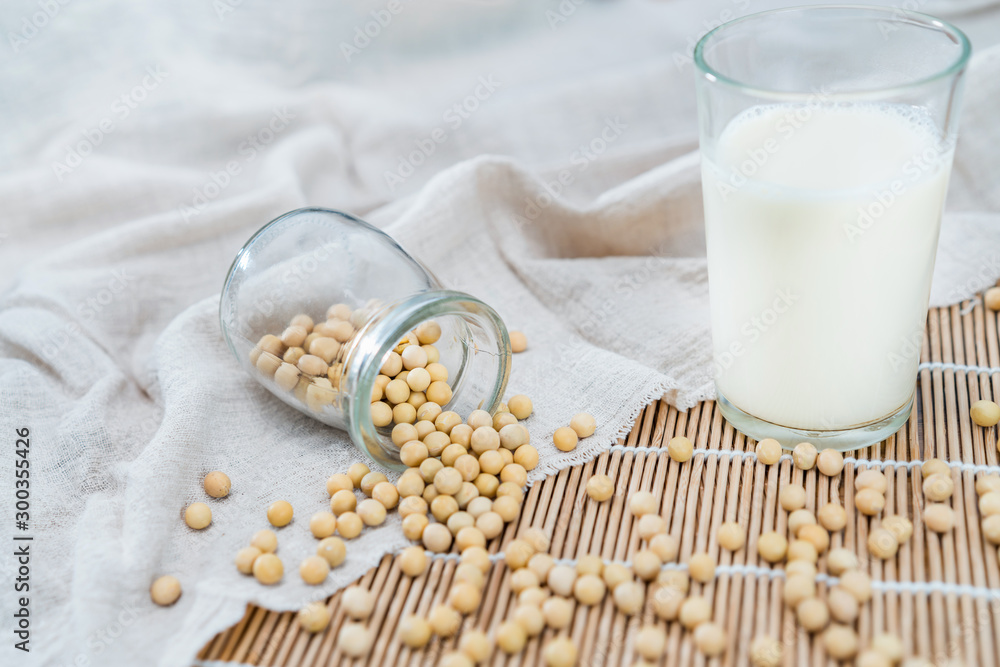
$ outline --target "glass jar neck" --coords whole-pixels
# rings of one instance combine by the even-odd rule
[[[403,338],[427,320],[435,320],[442,326],[441,343],[450,359],[449,369],[452,398],[442,409],[454,411],[463,417],[476,408],[494,412],[501,402],[510,373],[510,345],[507,330],[498,314],[485,303],[465,293],[447,290],[431,290],[416,294],[383,307],[365,322],[341,357],[343,364],[340,385],[343,396],[347,430],[354,443],[382,465],[398,469],[403,467],[399,460],[399,446],[393,443],[388,429],[378,429],[373,422],[370,398],[385,358]]]

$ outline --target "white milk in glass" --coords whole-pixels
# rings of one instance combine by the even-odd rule
[[[913,395],[938,234],[952,156],[952,149],[940,146],[934,126],[920,111],[907,106],[854,104],[842,106],[757,106],[730,122],[702,165],[717,389],[731,404],[757,418],[787,427],[811,430],[840,430],[879,421],[905,406]]]

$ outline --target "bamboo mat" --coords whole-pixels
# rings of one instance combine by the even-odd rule
[[[640,543],[625,505],[627,495],[644,488],[658,495],[670,532],[681,540],[681,564],[692,552],[707,551],[720,563],[717,579],[705,585],[692,582],[691,591],[714,601],[714,619],[727,630],[726,654],[711,661],[698,653],[678,622],[657,621],[647,600],[644,611],[630,618],[617,613],[609,596],[596,607],[577,606],[570,631],[579,652],[579,665],[630,665],[639,659],[632,648],[636,632],[644,623],[659,623],[669,633],[664,665],[747,665],[749,644],[758,634],[770,634],[784,643],[786,665],[832,665],[818,641],[794,623],[794,614],[782,602],[783,570],[763,563],[755,552],[758,535],[769,530],[785,531],[787,515],[777,503],[777,489],[791,481],[804,484],[812,512],[829,499],[839,499],[849,514],[847,529],[832,535],[831,547],[853,548],[874,580],[875,596],[862,610],[856,625],[864,649],[877,632],[899,634],[909,655],[918,655],[940,664],[955,656],[971,667],[1000,664],[1000,571],[996,549],[982,538],[974,480],[987,467],[998,467],[997,430],[977,427],[969,419],[969,406],[975,399],[1000,397],[1000,359],[996,316],[976,301],[929,312],[914,412],[904,428],[883,443],[854,452],[839,478],[794,469],[788,457],[768,468],[753,457],[754,442],[727,425],[713,402],[704,402],[684,414],[663,403],[653,403],[639,415],[631,432],[607,453],[531,486],[519,517],[488,548],[495,554],[528,526],[542,526],[552,537],[552,556],[570,559],[585,553],[599,553],[607,560],[628,561]],[[215,637],[200,653],[196,665],[224,663],[298,667],[352,664],[335,650],[335,636],[343,620],[336,594],[328,600],[334,617],[328,630],[314,637],[300,630],[292,612],[278,613],[251,606],[239,624]],[[378,604],[369,624],[379,632],[366,665],[433,665],[440,654],[457,646],[457,639],[433,640],[425,651],[411,652],[394,639],[398,620],[409,613],[425,614],[445,598],[457,561],[437,556],[426,574],[412,580],[402,575],[388,555],[359,582],[377,593]],[[855,474],[869,466],[882,467],[889,480],[884,516],[897,513],[913,519],[914,535],[890,561],[867,560],[866,534],[879,523],[853,511]],[[951,500],[958,521],[954,532],[942,535],[927,531],[920,518],[923,499],[919,462],[933,456],[949,461],[956,490]],[[514,607],[505,566],[493,564],[478,613],[465,618],[463,627],[492,631]],[[719,549],[715,535],[719,524],[736,519],[749,530],[746,548],[734,553]],[[584,484],[593,473],[606,473],[616,481],[617,491],[611,502],[596,504],[585,495]],[[497,652],[491,665],[541,665],[541,647],[554,631],[530,641],[524,654],[508,658]],[[667,440],[683,433],[696,444],[696,457],[683,465],[671,461],[665,451]],[[819,590],[826,594],[825,559],[820,558]]]

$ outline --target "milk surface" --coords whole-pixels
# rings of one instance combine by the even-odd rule
[[[951,147],[939,145],[934,124],[918,110],[903,105],[799,106],[756,106],[731,121],[715,145],[703,150],[703,180],[716,380],[720,393],[742,410],[765,421],[794,428],[828,430],[850,428],[878,421],[904,406],[913,394],[941,217],[952,157]]]

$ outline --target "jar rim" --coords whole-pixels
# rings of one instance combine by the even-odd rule
[[[398,459],[398,452],[388,448],[385,438],[372,423],[371,402],[362,398],[370,395],[385,356],[397,345],[397,341],[428,319],[453,315],[479,318],[490,325],[497,335],[500,344],[499,367],[490,395],[484,398],[482,408],[492,414],[500,404],[509,378],[511,362],[510,342],[506,327],[497,312],[486,303],[466,293],[450,290],[432,290],[418,293],[387,306],[382,317],[373,317],[359,330],[353,345],[343,359],[346,372],[341,381],[344,391],[349,398],[347,423],[352,441],[380,464],[395,469],[403,468]],[[363,363],[350,363],[358,357]]]

